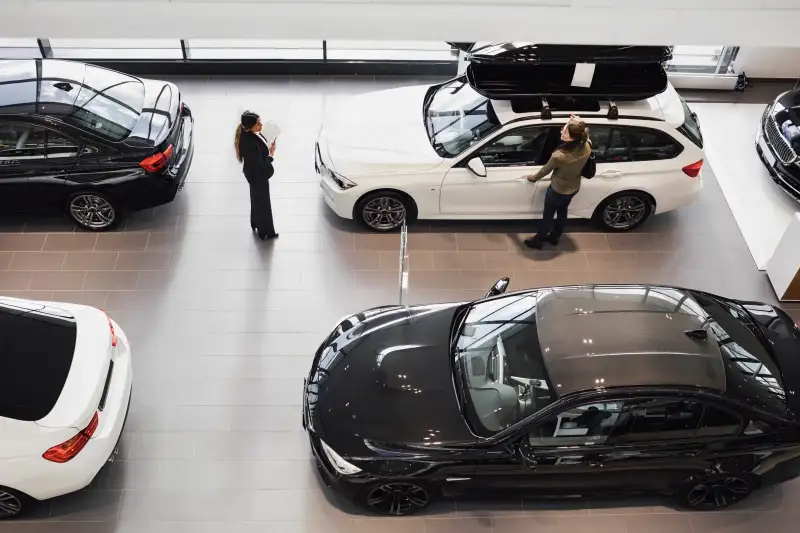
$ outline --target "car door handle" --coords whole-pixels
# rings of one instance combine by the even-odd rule
[[[613,170],[606,170],[608,171],[601,172],[598,176],[609,178],[614,178],[622,176],[623,173],[619,171]]]

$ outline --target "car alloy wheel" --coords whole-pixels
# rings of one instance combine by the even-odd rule
[[[618,196],[606,205],[602,213],[602,219],[604,224],[608,227],[617,230],[625,230],[630,229],[640,224],[648,214],[649,208],[644,199],[638,196]]]
[[[101,196],[87,193],[77,195],[71,199],[69,207],[70,213],[72,217],[77,223],[86,228],[98,230],[108,228],[114,224],[117,214],[114,208],[108,200]]]
[[[362,210],[362,217],[367,226],[375,230],[384,231],[395,229],[401,226],[406,218],[407,211],[405,206],[399,199],[389,196],[381,196],[368,201],[364,206]]]
[[[730,506],[746,498],[752,491],[752,485],[747,480],[734,476],[719,476],[700,481],[690,488],[686,494],[685,500],[689,507],[700,509],[718,509]]]
[[[13,494],[0,489],[0,519],[9,518],[18,514],[22,508],[22,504],[19,498]]]
[[[409,483],[387,483],[376,487],[369,492],[366,502],[370,509],[380,514],[398,516],[412,514],[424,508],[429,504],[430,498],[427,490],[418,485]]]

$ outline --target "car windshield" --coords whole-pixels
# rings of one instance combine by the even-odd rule
[[[468,312],[454,344],[456,380],[465,402],[465,413],[474,431],[480,435],[491,436],[537,412],[557,399],[549,380],[540,348],[536,324],[537,293],[509,295],[475,304]]]
[[[74,103],[74,109],[64,121],[91,132],[111,142],[123,141],[129,136],[140,116],[144,101],[144,86],[140,80],[112,70],[87,65],[84,81]]]
[[[459,78],[443,85],[430,95],[425,107],[425,117],[428,136],[433,147],[440,156],[450,158],[455,157],[499,127],[499,121],[494,111],[490,100],[476,92],[467,82],[465,78]]]

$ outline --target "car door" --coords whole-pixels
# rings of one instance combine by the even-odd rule
[[[3,124],[0,128],[0,205],[9,210],[54,210],[59,208],[66,176],[74,166],[77,154],[77,148],[75,144],[56,132],[35,124],[19,122]]]
[[[536,187],[522,178],[537,171],[544,163],[542,156],[552,128],[547,126],[523,126],[500,134],[470,154],[446,173],[442,185],[440,195],[440,209],[442,214],[463,215],[511,216],[530,215]],[[480,177],[466,167],[467,162],[477,156],[486,168],[486,177]]]
[[[590,124],[590,135],[597,166],[595,177],[581,180],[581,188],[570,204],[570,211],[590,210],[603,200],[625,174],[626,168],[630,161],[629,149],[625,140],[617,129],[607,125],[598,125]],[[537,182],[533,208],[534,212],[542,212],[546,191],[550,185],[550,179],[547,177]]]
[[[735,414],[701,402],[674,398],[640,398],[621,401],[603,401],[572,406],[536,424],[525,434],[516,454],[496,451],[487,455],[476,476],[492,492],[521,492],[529,494],[578,494],[635,491],[656,491],[673,490],[684,480],[713,466],[721,449],[719,444],[735,436],[742,426],[741,419]]]

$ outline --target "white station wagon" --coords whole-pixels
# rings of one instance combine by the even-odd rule
[[[338,216],[359,221],[374,231],[390,231],[413,219],[488,220],[541,218],[548,178],[534,184],[522,179],[542,167],[559,144],[560,130],[574,112],[588,124],[597,165],[595,178],[583,181],[581,189],[570,205],[570,217],[592,219],[606,231],[626,231],[637,227],[652,215],[693,203],[702,188],[703,142],[697,118],[665,78],[660,93],[641,100],[615,102],[594,98],[576,97],[495,99],[476,89],[466,75],[439,85],[409,87],[373,92],[353,97],[327,111],[315,149],[315,167],[319,173],[325,201]]]

